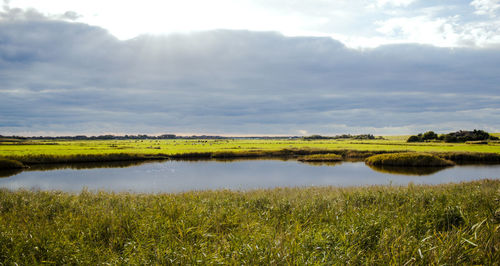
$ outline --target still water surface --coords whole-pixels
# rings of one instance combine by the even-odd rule
[[[0,178],[0,187],[11,189],[26,189],[59,190],[73,192],[78,192],[85,188],[92,190],[143,192],[176,192],[194,190],[227,189],[243,190],[261,188],[286,187],[321,186],[329,185],[344,186],[387,185],[385,184],[402,185],[412,182],[416,184],[435,184],[466,181],[488,178],[493,179],[500,179],[500,165],[479,165],[457,166],[449,168],[427,168],[422,172],[417,169],[405,168],[395,168],[373,169],[367,166],[362,162],[345,162],[333,165],[314,165],[301,163],[294,160],[283,161],[279,160],[247,160],[229,162],[207,161],[169,161],[150,163],[145,163],[138,165],[70,165],[56,166],[57,169],[32,169],[18,173],[3,173],[4,178]]]

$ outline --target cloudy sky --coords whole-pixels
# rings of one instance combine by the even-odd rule
[[[433,0],[371,0],[307,0],[228,0],[140,1],[12,0],[3,2],[0,12],[0,135],[123,134],[155,134],[162,133],[195,134],[254,135],[362,134],[411,134],[429,130],[440,132],[476,128],[500,133],[500,0]]]

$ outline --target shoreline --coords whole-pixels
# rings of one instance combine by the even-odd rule
[[[50,155],[45,154],[26,156],[6,156],[0,158],[19,162],[26,167],[30,167],[35,165],[52,164],[94,163],[115,162],[126,162],[162,160],[221,160],[244,159],[299,159],[300,161],[301,156],[335,154],[342,157],[342,161],[355,159],[362,161],[374,155],[406,153],[407,154],[417,154],[420,152],[406,151],[377,151],[349,150],[345,149],[341,150],[311,149],[282,149],[268,151],[258,150],[246,152],[200,152],[173,154],[145,154],[123,153],[97,154]],[[426,152],[426,154],[431,154],[443,159],[451,161],[457,164],[500,164],[500,154],[492,153],[466,152]],[[0,166],[0,170],[8,170],[16,168],[4,168]],[[18,167],[16,169],[23,169]]]

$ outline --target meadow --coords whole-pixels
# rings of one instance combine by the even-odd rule
[[[449,153],[490,153],[497,157],[500,153],[500,142],[494,141],[484,144],[448,143],[437,142],[407,143],[404,138],[393,137],[382,140],[355,140],[351,139],[329,140],[315,140],[309,141],[298,139],[234,139],[212,140],[190,140],[186,139],[166,140],[107,140],[61,141],[35,140],[23,142],[16,142],[0,141],[0,158],[8,158],[28,164],[47,163],[142,160],[150,159],[185,158],[215,158],[285,156],[293,156],[320,153],[336,153],[346,157],[357,157],[364,158],[378,153],[397,152],[431,152],[444,154]]]
[[[432,186],[410,185],[405,187],[391,186],[376,186],[360,188],[313,187],[309,188],[279,188],[267,190],[239,191],[197,191],[175,194],[138,194],[83,191],[77,194],[50,191],[0,190],[0,264],[164,264],[352,264],[385,265],[472,264],[493,265],[500,261],[500,208],[500,180],[483,180],[467,183]]]
[[[194,191],[172,194],[156,194],[93,192],[70,193],[57,191],[0,190],[0,264],[277,264],[390,264],[394,265],[433,264],[476,264],[493,265],[500,260],[500,180],[482,180],[467,183],[439,185],[379,186],[343,188],[327,187],[281,188],[246,191]],[[315,159],[330,157],[336,159],[350,157],[366,158],[371,155],[398,152],[411,152],[411,157],[422,152],[437,154],[441,158],[456,162],[469,159],[482,160],[500,158],[500,143],[476,144],[427,142],[407,144],[403,138],[390,138],[383,140],[319,140],[309,141],[292,139],[270,140],[261,139],[215,140],[134,140],[56,141],[41,140],[21,142],[3,141],[0,145],[0,157],[18,160],[26,164],[65,162],[124,161],[159,159],[219,158],[277,156],[292,156]]]
[[[411,185],[405,187],[379,186],[352,188],[319,187],[299,188],[282,188],[246,191],[195,191],[173,194],[152,194],[97,192],[83,191],[75,194],[57,191],[0,190],[0,264],[220,264],[385,264],[402,265],[425,264],[480,264],[493,265],[500,260],[500,180],[483,180],[474,182],[433,186]],[[30,165],[49,163],[118,161],[128,162],[157,159],[196,159],[289,156],[313,160],[357,158],[362,159],[379,154],[388,155],[380,159],[414,156],[424,153],[454,162],[469,161],[500,162],[500,142],[494,141],[484,144],[427,142],[421,143],[406,143],[406,136],[372,140],[341,139],[337,140],[257,139],[190,140],[186,139],[164,140],[106,140],[60,141],[42,140],[20,141],[0,141],[0,163],[17,165],[17,161]]]

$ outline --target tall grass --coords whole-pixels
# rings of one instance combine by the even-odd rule
[[[336,162],[344,160],[342,159],[344,158],[340,155],[331,153],[332,154],[319,154],[309,155],[301,157],[298,159],[299,161],[308,162]]]
[[[0,157],[30,155],[59,155],[124,153],[129,154],[164,154],[168,155],[198,153],[235,152],[278,151],[286,149],[292,150],[296,149],[300,150],[359,151],[383,152],[394,151],[441,152],[468,152],[495,153],[500,154],[500,145],[495,144],[487,145],[481,145],[457,143],[417,143],[409,144],[401,140],[325,140],[311,141],[280,139],[272,140],[139,140],[134,141],[129,140],[75,141],[30,141],[22,144],[16,143],[0,143]]]
[[[496,214],[500,197],[500,180],[484,180],[475,182],[434,186],[419,186],[395,187],[377,186],[361,188],[284,188],[244,192],[232,191],[191,192],[176,194],[141,194],[92,192],[86,191],[76,194],[57,192],[0,190],[0,264],[18,264],[27,265],[47,263],[60,264],[301,264],[394,264],[398,265],[421,264],[471,264],[493,265],[500,261],[500,236],[498,231],[500,219]]]
[[[173,158],[174,159],[211,159],[281,157],[296,157],[314,154],[334,153],[340,155],[345,159],[364,159],[370,156],[383,153],[406,152],[431,152],[446,159],[455,160],[461,160],[465,157],[456,153],[466,154],[468,161],[474,161],[500,163],[500,144],[492,143],[486,145],[478,144],[448,143],[416,143],[410,144],[398,139],[380,140],[357,140],[353,139],[305,141],[296,139],[250,140],[241,139],[237,140],[178,140],[116,140],[56,141],[35,140],[22,142],[0,142],[0,158],[16,160],[29,166],[36,164],[57,163],[98,162],[144,160]]]
[[[496,153],[487,153],[467,152],[443,152],[439,153],[433,153],[436,155],[442,158],[453,161],[457,163],[467,163],[471,162],[478,163],[500,163],[500,154]]]
[[[81,163],[104,162],[134,161],[151,160],[155,160],[168,159],[169,157],[163,154],[141,154],[119,153],[112,153],[110,154],[61,154],[57,155],[41,154],[10,156],[6,157],[12,160],[18,161],[28,165],[39,164],[64,163]]]
[[[370,165],[396,166],[425,166],[429,167],[442,166],[450,166],[455,164],[451,161],[447,160],[431,154],[423,153],[407,152],[409,153],[396,153],[375,155],[370,157],[365,160],[366,163]]]

